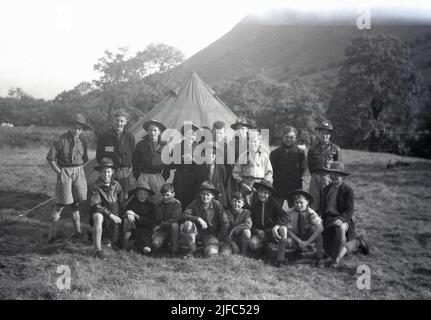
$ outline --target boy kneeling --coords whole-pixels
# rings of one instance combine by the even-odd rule
[[[289,209],[287,217],[287,249],[297,249],[297,253],[304,250],[313,243],[315,243],[316,251],[316,257],[315,266],[319,267],[321,264],[323,253],[323,242],[322,233],[324,229],[323,227],[322,220],[314,210],[309,207],[313,200],[312,196],[304,190],[296,190],[289,195],[289,201],[294,202],[294,208]]]
[[[368,254],[369,250],[362,236],[358,237],[356,236],[354,223],[352,218],[354,209],[354,198],[353,189],[343,182],[343,177],[350,174],[345,172],[343,163],[335,161],[330,164],[329,168],[322,169],[323,173],[329,174],[331,183],[324,188],[320,210],[323,220],[325,230],[323,234],[325,252],[329,254],[332,259],[328,265],[337,267],[344,256],[358,249],[364,254]]]
[[[93,187],[90,199],[90,224],[93,228],[93,241],[96,252],[95,253],[94,258],[106,259],[101,246],[102,234],[108,236],[110,242],[108,246],[112,244],[119,247],[121,224],[122,220],[120,215],[123,205],[123,194],[121,186],[117,181],[112,179],[112,176],[116,167],[110,158],[103,158],[97,167],[96,165],[95,168],[99,174],[99,178]]]
[[[124,247],[128,248],[130,247],[129,240],[131,235],[131,231],[135,229],[135,245],[138,252],[142,254],[147,254],[151,253],[152,234],[155,223],[155,208],[153,203],[149,199],[154,193],[146,182],[143,181],[139,183],[134,191],[133,199],[130,200],[126,207],[126,214],[123,221],[123,239]]]
[[[173,257],[178,253],[179,229],[179,224],[178,222],[182,213],[182,209],[181,202],[175,198],[175,193],[173,185],[170,183],[164,183],[160,189],[161,197],[161,202],[156,205],[156,225],[153,230],[152,243],[154,253],[156,253],[171,239],[171,253]]]
[[[204,181],[196,191],[198,192],[198,198],[191,202],[187,208],[183,213],[182,221],[184,221],[180,227],[180,237],[188,251],[187,255],[183,258],[191,257],[196,250],[196,241],[201,242],[204,248],[204,256],[210,257],[218,254],[220,242],[226,237],[226,230],[228,225],[228,221],[222,205],[214,198],[219,192],[210,181]]]
[[[274,190],[271,181],[263,180],[253,184],[257,191],[253,196],[250,209],[252,217],[253,228],[252,231],[252,237],[250,241],[250,249],[255,252],[260,251],[263,249],[268,249],[268,245],[275,242],[277,246],[277,255],[276,260],[272,262],[276,267],[280,267],[285,258],[285,248],[287,237],[287,228],[284,226],[280,227],[286,219],[287,214],[282,208],[277,200],[271,196]]]
[[[231,207],[226,213],[229,223],[229,233],[222,246],[222,254],[225,255],[236,254],[240,253],[244,256],[247,256],[247,251],[251,237],[251,231],[252,223],[251,214],[249,210],[243,208],[245,204],[245,199],[241,192],[236,192],[232,194]]]

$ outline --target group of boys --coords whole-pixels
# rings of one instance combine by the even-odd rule
[[[305,173],[307,157],[302,149],[298,149],[295,143],[296,129],[288,126],[283,139],[283,144],[269,155],[262,149],[260,136],[249,134],[250,123],[241,117],[231,127],[238,132],[230,146],[235,152],[234,166],[224,159],[219,164],[216,155],[219,148],[228,148],[223,136],[224,122],[214,122],[214,140],[211,148],[205,148],[206,164],[196,165],[192,152],[196,147],[196,132],[199,126],[181,127],[183,141],[174,147],[182,156],[181,164],[165,165],[160,155],[166,144],[160,140],[160,134],[167,128],[157,120],[146,121],[143,127],[149,134],[135,146],[134,137],[124,129],[128,114],[121,109],[114,114],[113,128],[99,138],[96,154],[99,177],[89,193],[90,221],[96,258],[106,259],[102,246],[102,237],[107,239],[105,245],[125,249],[135,248],[141,254],[156,255],[168,245],[172,256],[192,257],[200,247],[204,256],[239,254],[246,256],[266,252],[275,247],[276,254],[272,261],[277,268],[284,264],[286,250],[296,255],[315,247],[315,266],[323,265],[326,254],[328,265],[337,266],[345,255],[357,249],[367,255],[368,249],[363,238],[356,236],[352,219],[354,206],[353,191],[342,179],[346,175],[339,148],[329,140],[333,125],[327,119],[317,128],[319,140],[308,152],[308,165],[311,175],[310,192],[303,191],[302,182]],[[87,186],[83,166],[88,160],[86,143],[78,137],[82,131],[90,128],[82,114],[76,114],[71,122],[71,129],[54,143],[46,159],[57,174],[56,205],[53,211],[48,241],[56,241],[56,224],[65,205],[72,207],[76,239],[81,236],[79,212],[79,202],[87,199]],[[138,186],[133,190],[128,189],[132,172]],[[166,183],[172,169],[176,169],[173,183]],[[288,202],[289,210],[283,209],[283,200]]]

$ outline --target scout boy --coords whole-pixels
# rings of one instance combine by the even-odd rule
[[[322,200],[319,212],[323,219],[323,223],[325,230],[323,234],[324,246],[325,250],[332,258],[329,265],[337,267],[344,256],[358,249],[364,254],[368,254],[369,249],[362,236],[356,237],[354,223],[352,218],[354,210],[354,196],[353,189],[343,181],[343,177],[350,174],[345,171],[343,163],[336,161],[331,163],[329,167],[322,170],[324,174],[329,174],[330,180],[330,184],[324,188]]]
[[[234,192],[231,197],[231,208],[225,212],[229,222],[228,231],[229,233],[222,246],[222,255],[239,254],[246,256],[251,236],[251,231],[252,223],[251,214],[249,210],[243,208],[245,203],[245,200],[243,196],[240,192]]]
[[[217,162],[216,154],[217,148],[214,144],[208,143],[203,151],[205,158],[205,162],[202,164],[197,166],[196,170],[197,182],[199,185],[205,181],[210,181],[220,193],[216,196],[216,200],[218,200],[226,209],[227,205],[227,194],[226,190],[227,178],[226,167],[222,164]]]
[[[183,212],[182,223],[180,227],[180,234],[181,240],[185,245],[188,250],[188,254],[184,258],[191,257],[196,250],[196,246],[197,242],[202,242],[205,257],[210,257],[218,254],[219,250],[219,245],[226,236],[227,227],[229,223],[226,216],[222,205],[214,198],[219,192],[210,181],[204,181],[196,191],[198,195],[196,199],[190,203],[186,210]]]
[[[249,136],[250,142],[250,150],[240,155],[233,169],[232,177],[238,182],[239,187],[238,191],[243,192],[244,196],[253,190],[253,183],[264,180],[272,182],[273,178],[273,169],[268,154],[261,149],[261,137],[259,133],[254,133]]]
[[[286,247],[289,249],[297,249],[299,253],[313,243],[315,243],[316,249],[315,266],[320,267],[323,255],[323,242],[322,233],[324,229],[323,227],[322,220],[314,210],[309,207],[313,200],[310,194],[303,190],[301,189],[292,192],[289,196],[289,200],[294,203],[294,207],[288,210],[287,215],[287,243]]]
[[[161,199],[160,188],[170,176],[170,169],[162,162],[162,151],[167,144],[167,143],[161,140],[161,133],[167,128],[160,122],[154,119],[144,122],[143,127],[148,133],[136,146],[133,156],[132,164],[133,170],[133,174],[138,184],[143,182],[147,183],[154,194],[150,200],[154,203],[159,203]]]
[[[85,117],[81,114],[75,114],[69,122],[70,127],[68,131],[62,135],[54,142],[49,151],[46,158],[50,166],[57,175],[56,189],[55,194],[55,205],[52,210],[48,239],[48,244],[58,240],[56,234],[58,221],[65,206],[69,205],[72,209],[72,215],[75,232],[72,238],[81,238],[81,232],[79,206],[79,202],[87,200],[87,183],[84,170],[83,165],[88,162],[87,143],[79,137],[83,131],[90,129]]]
[[[151,248],[153,229],[155,227],[156,217],[155,205],[150,201],[150,197],[155,194],[145,181],[140,181],[137,186],[133,191],[133,197],[126,206],[126,210],[123,221],[123,246],[126,248],[130,248],[129,240],[131,236],[132,230],[135,230],[135,245],[138,252],[142,254],[150,254],[152,250]]]
[[[98,165],[93,168],[99,172],[99,177],[92,189],[90,200],[90,224],[93,228],[93,241],[95,249],[94,258],[107,259],[102,249],[102,236],[108,239],[107,247],[112,245],[120,247],[121,218],[121,214],[123,207],[123,198],[122,189],[120,183],[113,179],[114,171],[117,168],[110,158],[103,158]]]
[[[333,129],[332,123],[328,120],[324,120],[316,129],[317,133],[317,143],[310,148],[307,154],[308,167],[311,174],[311,177],[309,187],[309,192],[313,199],[312,208],[317,211],[319,209],[323,191],[323,188],[327,186],[329,182],[326,175],[322,174],[321,169],[328,167],[331,162],[336,161],[342,162],[342,157],[340,148],[335,144],[330,141],[331,136]]]
[[[278,201],[271,196],[274,190],[271,182],[264,180],[253,184],[257,191],[253,196],[250,208],[252,220],[252,237],[250,241],[250,249],[254,252],[260,251],[267,248],[268,244],[272,242],[277,244],[277,255],[276,259],[273,263],[276,267],[280,267],[284,260],[285,256],[285,250],[287,235],[287,228],[284,226],[280,227],[283,221],[285,221],[287,213],[283,210]]]
[[[271,152],[270,159],[273,169],[275,197],[281,200],[281,205],[286,199],[290,208],[294,205],[292,201],[289,197],[289,194],[298,189],[302,189],[302,185],[307,167],[306,155],[304,150],[300,149],[296,143],[297,131],[294,127],[288,126],[284,129],[283,141],[281,146]]]
[[[160,203],[156,204],[155,210],[156,212],[156,224],[153,230],[152,245],[154,252],[156,253],[171,239],[171,255],[176,256],[178,252],[179,230],[179,222],[182,212],[182,207],[180,201],[175,198],[175,191],[173,185],[170,183],[164,183],[160,190],[162,198]]]
[[[114,112],[112,118],[112,127],[101,135],[97,141],[96,156],[97,163],[99,162],[104,158],[110,158],[117,167],[115,173],[115,177],[120,183],[122,187],[124,199],[126,201],[128,197],[132,164],[132,157],[135,147],[135,137],[129,132],[125,130],[129,115],[125,109],[119,109]]]

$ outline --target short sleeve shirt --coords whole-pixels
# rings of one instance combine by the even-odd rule
[[[82,165],[88,161],[87,146],[86,142],[79,138],[74,138],[70,132],[68,132],[62,135],[61,135],[59,139],[54,142],[49,151],[46,157],[48,161],[57,161],[57,164],[62,167],[73,166],[77,166]]]

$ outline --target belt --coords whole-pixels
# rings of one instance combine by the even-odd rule
[[[75,167],[79,167],[83,165],[84,164],[77,164],[73,165],[60,165],[60,168],[66,168]]]

